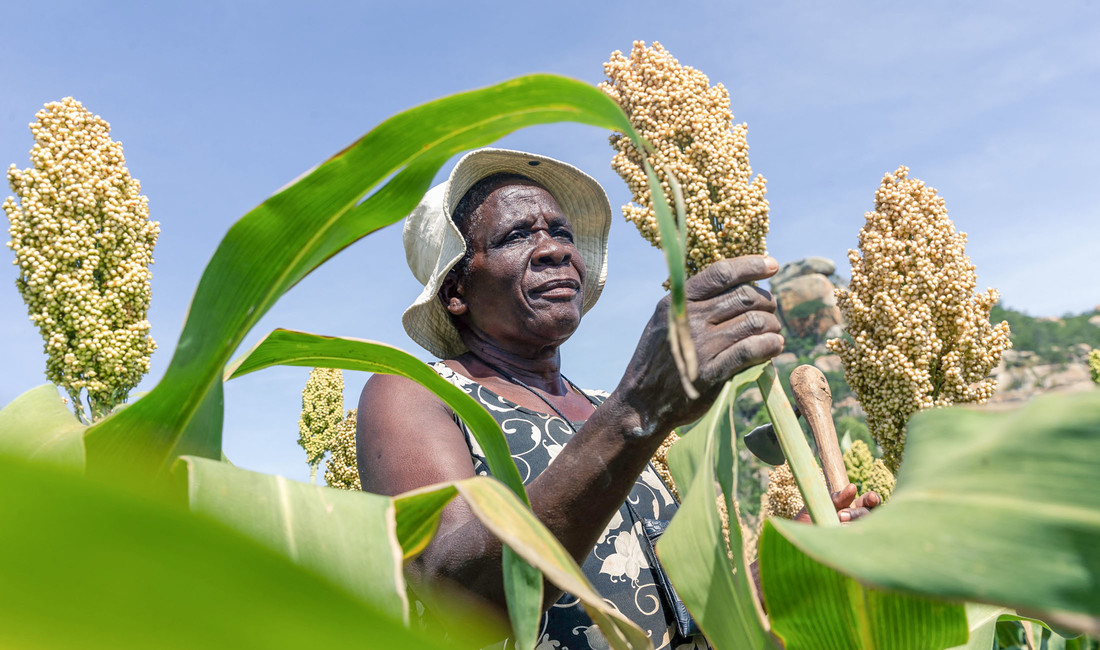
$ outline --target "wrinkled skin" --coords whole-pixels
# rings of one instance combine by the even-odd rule
[[[586,267],[573,241],[571,226],[552,195],[540,186],[513,180],[499,183],[464,226],[472,255],[463,273],[452,271],[439,291],[439,299],[452,316],[470,352],[446,361],[448,366],[507,399],[539,412],[547,412],[546,399],[570,419],[587,421],[549,467],[526,487],[535,513],[580,564],[668,432],[705,414],[728,377],[780,353],[783,345],[775,301],[769,293],[750,284],[774,275],[778,264],[770,257],[754,256],[718,262],[687,282],[688,315],[699,362],[698,399],[686,397],[668,343],[668,298],[662,300],[642,332],[636,351],[613,394],[597,409],[561,379],[559,347],[580,325]],[[475,475],[464,436],[444,403],[418,384],[397,376],[375,375],[366,384],[360,399],[357,439],[359,468],[363,490],[392,495],[439,482],[461,480]],[[504,611],[499,541],[482,526],[460,497],[444,510],[435,541],[409,567],[410,579],[423,585],[450,581]],[[537,396],[501,377],[486,361],[533,387]],[[547,583],[544,606],[552,604],[561,593]],[[863,514],[851,509],[847,518]]]

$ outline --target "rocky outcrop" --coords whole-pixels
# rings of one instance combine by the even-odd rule
[[[780,316],[788,329],[798,337],[812,336],[821,340],[829,330],[843,322],[834,294],[836,286],[845,284],[835,273],[835,263],[823,257],[811,257],[783,265],[770,281],[770,288],[778,303]]]
[[[1072,392],[1097,389],[1091,379],[1087,365],[1088,345],[1079,345],[1068,351],[1070,359],[1061,363],[1049,363],[1038,356],[1035,352],[1010,350],[1005,351],[1001,362],[992,374],[997,381],[997,390],[989,401],[993,403],[1008,404],[1022,402],[1040,393],[1051,391],[1065,391]]]

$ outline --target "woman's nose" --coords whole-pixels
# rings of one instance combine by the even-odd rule
[[[567,264],[571,261],[574,250],[572,245],[552,236],[547,231],[541,231],[536,234],[536,249],[533,259],[538,264],[552,266],[559,266]]]

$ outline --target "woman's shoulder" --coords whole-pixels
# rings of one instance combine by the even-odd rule
[[[384,407],[392,405],[406,408],[411,404],[422,404],[427,405],[442,404],[442,400],[434,393],[419,382],[402,375],[394,374],[374,373],[366,382],[361,392],[359,403],[361,409],[372,407]]]

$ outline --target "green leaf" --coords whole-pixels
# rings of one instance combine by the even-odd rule
[[[428,365],[402,350],[385,344],[360,339],[323,336],[277,328],[241,358],[230,364],[225,373],[227,380],[276,365],[338,368],[404,376],[422,385],[449,405],[467,425],[475,439],[485,452],[486,460],[492,474],[510,487],[524,502],[528,503],[525,490],[504,436],[495,420],[477,401],[443,378]]]
[[[9,455],[76,469],[84,469],[84,453],[83,434],[86,428],[65,405],[53,384],[45,384],[28,391],[19,396],[0,411],[0,455]]]
[[[386,648],[442,648],[450,646],[409,632],[400,623],[277,553],[218,524],[162,502],[53,467],[0,456],[0,518],[5,524],[0,544],[0,648],[187,649],[212,646],[243,648],[307,648],[322,640],[333,647],[358,647],[365,643]]]
[[[444,379],[429,366],[405,352],[388,345],[359,339],[328,337],[279,329],[270,334],[241,359],[231,364],[224,374],[229,379],[275,365],[336,368],[400,375],[415,381],[431,391],[451,407],[463,420],[485,453],[487,465],[494,476],[505,482],[523,503],[530,505],[521,478],[499,426],[483,407],[460,389]],[[537,636],[537,626],[541,617],[542,577],[539,572],[506,549],[502,558],[509,612],[519,647],[533,647]],[[438,514],[427,529],[409,531],[410,541],[401,544],[406,553],[427,544],[438,523]]]
[[[774,530],[774,519],[767,519],[761,536],[759,549],[762,583],[773,631],[789,650],[807,649],[916,650],[937,650],[965,643],[968,636],[966,612],[961,605],[891,593],[864,587],[854,580],[813,560]],[[848,550],[854,554],[862,553],[862,548],[854,547]]]
[[[667,458],[676,485],[681,486],[682,502],[670,525],[657,544],[659,557],[678,593],[715,649],[778,648],[763,621],[763,614],[759,609],[743,552],[740,526],[737,522],[733,498],[735,491],[736,459],[732,452],[735,435],[731,411],[737,389],[755,380],[762,370],[762,366],[756,366],[737,375],[727,383],[707,414],[671,448]],[[733,560],[727,554],[714,488],[717,481],[731,517],[729,547]]]
[[[1075,394],[1043,396],[1010,413],[968,408],[939,409],[918,414],[911,420],[903,464],[892,500],[860,524],[831,530],[776,521],[776,529],[810,556],[866,583],[916,594],[1003,605],[1083,632],[1100,628],[1100,552],[1100,438],[1100,390]]]
[[[446,159],[464,150],[485,145],[521,127],[540,123],[574,121],[624,131],[641,147],[641,142],[618,105],[596,88],[585,83],[549,75],[533,75],[430,102],[392,117],[250,212],[230,229],[206,268],[195,293],[181,337],[167,372],[148,397],[90,429],[85,438],[90,465],[110,472],[121,466],[148,468],[149,472],[166,471],[181,446],[211,458],[220,457],[218,436],[195,431],[195,439],[181,444],[183,432],[209,391],[220,381],[223,367],[245,336],[282,294],[327,259],[360,238],[405,216],[417,203]],[[360,204],[361,200],[389,177],[389,182]]]
[[[506,596],[516,647],[533,648],[537,640],[538,624],[542,617],[542,604],[543,586],[541,573],[505,546],[502,555],[502,566]],[[412,559],[426,548],[437,530],[442,509],[459,493],[455,483],[439,486],[431,486],[400,495],[395,498],[397,525],[397,536],[407,561]],[[473,479],[490,480],[483,477]],[[436,615],[446,615],[444,611]]]
[[[217,461],[195,457],[183,457],[172,471],[186,490],[187,501],[192,511],[214,520],[295,563],[323,577],[392,619],[402,620],[408,616],[401,548],[398,542],[392,499],[364,492],[352,492],[300,483],[285,478],[248,471]]]
[[[474,477],[457,482],[454,486],[480,521],[508,547],[527,562],[536,567],[556,586],[578,598],[591,618],[600,628],[613,648],[630,649],[652,648],[652,644],[644,632],[605,601],[590,585],[576,562],[549,530],[499,481],[486,477]]]

